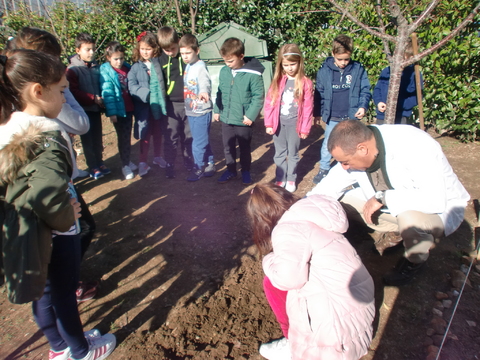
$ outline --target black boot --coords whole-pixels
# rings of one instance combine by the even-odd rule
[[[402,257],[394,268],[388,272],[383,276],[383,280],[386,285],[394,286],[398,286],[406,284],[411,281],[416,274],[425,266],[425,262],[419,263],[413,263]]]

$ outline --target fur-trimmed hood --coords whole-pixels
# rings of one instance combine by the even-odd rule
[[[60,145],[66,152],[70,153],[67,140],[68,135],[57,121],[43,117],[29,115],[21,112],[15,112],[12,116],[8,123],[0,127],[0,179],[5,183],[11,183],[17,178],[18,172],[22,167],[29,163],[50,145],[45,141],[48,131],[49,139]]]

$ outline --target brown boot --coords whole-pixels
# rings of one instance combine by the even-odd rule
[[[385,250],[389,248],[393,247],[399,244],[402,240],[401,235],[397,232],[385,232],[381,233],[378,233],[378,236],[373,236],[375,241],[374,245],[376,249],[379,253],[382,256]]]

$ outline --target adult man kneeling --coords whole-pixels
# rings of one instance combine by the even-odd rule
[[[403,240],[405,249],[405,254],[393,269],[384,275],[384,282],[388,285],[402,285],[410,281],[426,262],[434,239],[449,235],[459,227],[464,217],[464,211],[470,196],[458,179],[443,153],[439,144],[429,135],[413,126],[401,125],[366,126],[357,119],[340,122],[332,132],[328,141],[328,149],[338,163],[329,173],[308,195],[315,194],[329,195],[340,200],[346,211],[349,219],[362,221],[371,228],[380,232],[398,232],[400,236],[394,241],[387,242],[387,246],[393,246]]]

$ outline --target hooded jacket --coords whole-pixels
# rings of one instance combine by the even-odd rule
[[[373,280],[354,249],[342,234],[349,227],[346,215],[340,203],[329,197],[316,195],[298,201],[282,216],[272,233],[273,252],[263,258],[263,268],[266,275],[276,288],[287,292],[286,309],[289,321],[289,331],[288,336],[294,360],[316,360],[320,359],[337,360],[357,360],[366,354],[372,338],[372,324],[375,314]]]
[[[83,107],[85,111],[94,111],[98,112],[101,111],[100,106],[95,103],[95,96],[101,96],[100,81],[100,73],[99,66],[94,60],[91,64],[90,67],[80,58],[78,54],[70,58],[70,65],[68,66],[66,75],[70,85],[70,90],[79,104]]]
[[[0,219],[2,227],[2,244],[3,266],[9,301],[13,303],[24,303],[39,299],[43,294],[46,281],[52,246],[52,229],[67,232],[75,221],[73,209],[70,203],[70,196],[67,191],[72,171],[71,157],[60,126],[55,121],[42,117],[32,116],[22,113],[14,113],[9,122],[1,127],[0,152]],[[23,120],[24,127],[16,120]]]
[[[402,117],[410,117],[413,111],[413,108],[418,105],[416,90],[415,74],[414,65],[410,65],[404,69],[402,73],[399,92],[396,112],[395,123],[400,123]],[[390,83],[390,67],[386,67],[382,71],[373,92],[373,98],[375,105],[381,102],[387,103],[389,81]],[[376,114],[377,119],[384,120],[385,112],[380,112],[376,106]],[[423,90],[423,79],[420,73],[420,81]]]
[[[332,111],[333,95],[332,83],[334,71],[339,71],[338,67],[334,64],[334,57],[328,57],[318,71],[316,78],[315,104],[314,109],[314,116],[321,116],[324,122],[328,123],[330,119]],[[352,61],[351,78],[351,83],[349,97],[349,106],[348,117],[355,120],[355,114],[359,108],[364,108],[367,112],[372,96],[370,90],[370,83],[368,79],[367,73],[361,64],[356,61]]]
[[[100,65],[100,82],[102,97],[103,98],[107,117],[114,116],[126,117],[127,114],[124,100],[123,99],[123,93],[121,84],[117,72],[113,68],[109,62]],[[129,69],[131,68],[128,63],[124,62],[122,65]]]
[[[240,126],[246,126],[243,122],[244,115],[252,121],[256,120],[263,106],[264,96],[264,85],[262,75],[265,69],[261,63],[255,58],[245,58],[245,63],[243,67],[239,69],[233,70],[225,65],[220,71],[218,89],[214,109],[215,114],[220,114],[220,120],[226,124]]]
[[[298,134],[303,134],[308,135],[310,131],[312,124],[313,100],[313,85],[311,80],[304,76],[303,81],[303,95],[302,99],[294,99],[298,106],[297,125],[296,129]],[[287,80],[287,76],[285,75],[279,79],[278,98],[276,102],[272,104],[270,88],[267,94],[264,107],[264,123],[265,127],[272,127],[274,133],[276,133],[280,120],[281,97],[285,88]]]

